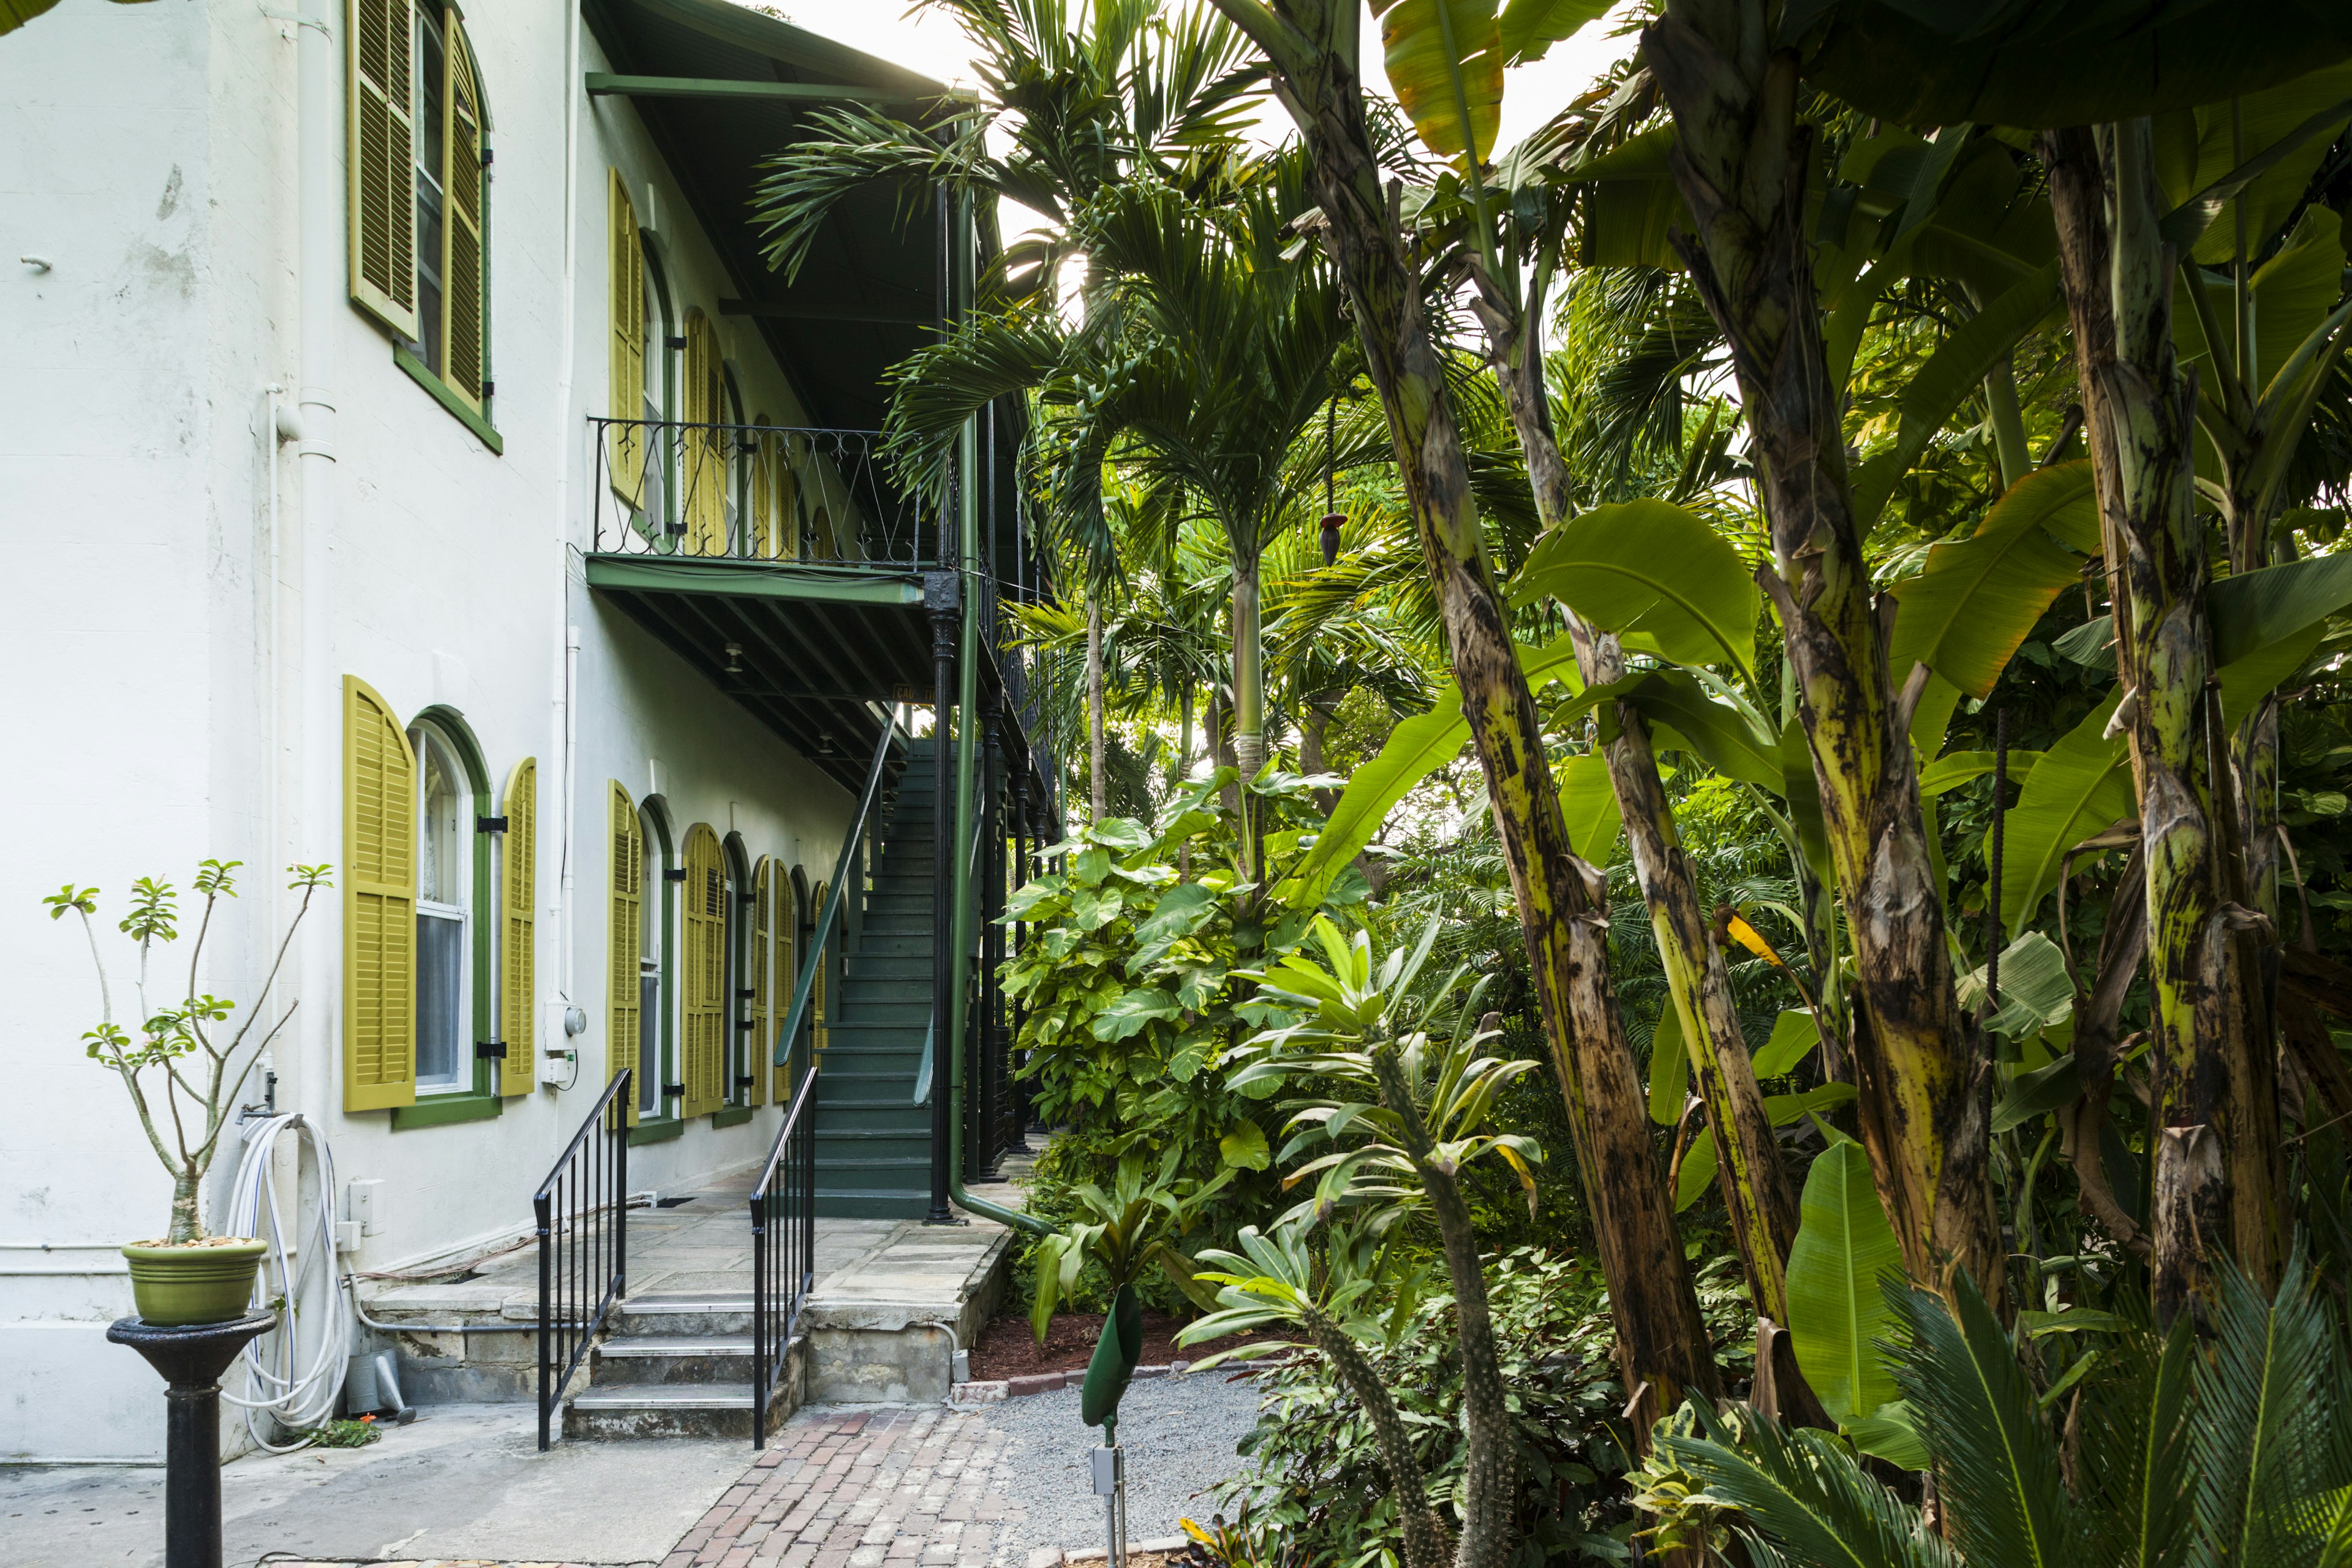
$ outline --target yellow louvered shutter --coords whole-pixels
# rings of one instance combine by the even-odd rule
[[[644,253],[627,186],[617,170],[611,170],[608,183],[610,351],[610,417],[620,420],[643,420],[646,353]],[[640,426],[633,424],[613,427],[607,460],[614,491],[627,506],[642,507],[647,436]]]
[[[445,359],[442,380],[467,406],[481,410],[487,360],[483,121],[478,75],[463,27],[454,9],[446,13],[445,125],[446,168],[442,264]]]
[[[639,817],[626,789],[614,781],[609,789],[610,837],[607,1040],[607,1081],[639,1064],[639,1045],[642,1024],[640,984],[644,859]],[[636,1125],[642,1086],[635,1085],[625,1098],[625,1118],[629,1125]]]
[[[820,1056],[829,1044],[827,1003],[831,945],[829,941],[819,948],[811,995],[810,1009],[813,1023],[814,1052]],[[821,918],[827,896],[828,884],[819,880],[811,892],[811,918],[813,921]]]
[[[764,1061],[772,1050],[775,982],[772,973],[771,923],[772,860],[763,856],[757,864],[753,879],[751,930],[748,949],[751,996],[750,1033],[744,1056],[744,1072],[751,1080],[747,1089],[747,1103],[755,1106],[766,1103],[769,1077]]]
[[[774,949],[774,1021],[769,1042],[771,1097],[779,1104],[789,1104],[792,1085],[790,1044],[779,1033],[787,1022],[798,979],[798,931],[801,919],[794,881],[780,869],[775,880]]]
[[[761,558],[772,559],[778,555],[778,524],[774,477],[776,462],[772,437],[763,435],[753,437],[750,444],[751,462],[751,552]],[[754,415],[754,426],[764,426],[769,423],[765,412]]]
[[[682,434],[685,463],[683,507],[687,554],[702,556],[723,555],[727,552],[725,435],[716,428],[724,407],[723,368],[716,333],[707,316],[697,308],[687,312],[686,326],[684,422],[690,427]]]
[[[534,1088],[537,1076],[535,953],[536,841],[536,759],[526,759],[511,770],[501,810],[507,821],[501,853],[499,897],[499,966],[500,1034],[507,1050],[497,1074],[499,1094],[510,1097],[528,1093]]]
[[[402,726],[382,697],[356,677],[345,677],[343,904],[344,911],[343,1104],[348,1112],[408,1105],[415,1100],[415,947],[416,922],[415,758]]]
[[[724,995],[725,905],[726,890],[722,855],[717,836],[707,824],[695,824],[686,836],[681,929],[680,1078],[685,1092],[679,1115],[690,1119],[718,1110],[724,1101],[726,1008]]]
[[[415,32],[411,0],[348,0],[346,15],[348,228],[351,298],[406,341],[419,339],[415,250],[415,84],[412,59]]]

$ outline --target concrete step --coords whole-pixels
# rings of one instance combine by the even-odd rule
[[[592,1387],[567,1402],[562,1430],[567,1439],[680,1436],[718,1437],[748,1440],[752,1434],[754,1393],[749,1379],[738,1384],[698,1385],[662,1384]],[[780,1379],[769,1400],[771,1429],[793,1408],[788,1379]]]
[[[614,1338],[750,1335],[752,1326],[752,1296],[748,1289],[741,1291],[702,1295],[657,1294],[627,1298],[616,1307]],[[749,1285],[749,1269],[745,1270],[745,1285]]]
[[[753,1338],[749,1334],[632,1334],[607,1340],[593,1352],[593,1384],[599,1390],[619,1386],[749,1384],[752,1377]]]
[[[820,1217],[865,1218],[923,1218],[929,1208],[928,1175],[920,1188],[833,1186],[819,1184],[814,1209]]]

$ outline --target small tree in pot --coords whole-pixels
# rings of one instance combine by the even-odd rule
[[[293,936],[318,889],[331,886],[328,865],[289,867],[301,900],[281,938],[254,1006],[223,1040],[237,1004],[197,989],[204,948],[221,899],[236,897],[232,873],[241,861],[203,860],[192,886],[203,902],[180,995],[160,1007],[150,1004],[150,969],[160,947],[179,937],[178,891],[167,881],[143,878],[133,886],[129,910],[117,928],[136,944],[135,1031],[120,1024],[95,922],[99,889],[68,885],[44,900],[54,921],[74,912],[84,926],[99,983],[102,1019],[81,1037],[88,1058],[120,1076],[152,1147],[173,1182],[170,1225],[163,1239],[125,1245],[140,1317],[154,1325],[228,1321],[243,1313],[265,1244],[254,1239],[210,1237],[204,1225],[199,1194],[238,1095],[263,1050],[282,1031],[295,1010],[290,1003],[257,1038],[256,1031]]]

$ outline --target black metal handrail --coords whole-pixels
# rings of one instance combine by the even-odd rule
[[[880,794],[891,750],[900,738],[895,717],[881,730],[855,819],[844,838],[825,899],[808,938],[793,996],[772,1049],[777,1065],[787,1065],[787,1052],[796,1051],[808,1010],[817,967],[839,922],[851,876]]]
[[[595,472],[590,493],[595,552],[681,558],[718,558],[820,565],[916,567],[929,563],[940,549],[936,519],[928,529],[913,500],[888,482],[882,461],[883,433],[866,430],[591,417]]]
[[[772,1149],[749,1199],[753,1238],[752,1385],[752,1435],[755,1449],[765,1447],[767,1415],[774,1385],[788,1367],[791,1342],[814,1281],[815,1180],[814,1096],[821,1068],[813,1066],[802,1079]]]
[[[615,1301],[625,1297],[627,1169],[626,1108],[633,1070],[624,1068],[614,1077],[532,1198],[539,1258],[538,1398],[540,1450],[550,1447],[552,1414]]]

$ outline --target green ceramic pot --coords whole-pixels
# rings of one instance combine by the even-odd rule
[[[245,1315],[267,1243],[257,1239],[215,1238],[200,1244],[171,1246],[131,1244],[121,1248],[129,1264],[138,1316],[150,1325],[178,1326],[231,1321]]]

